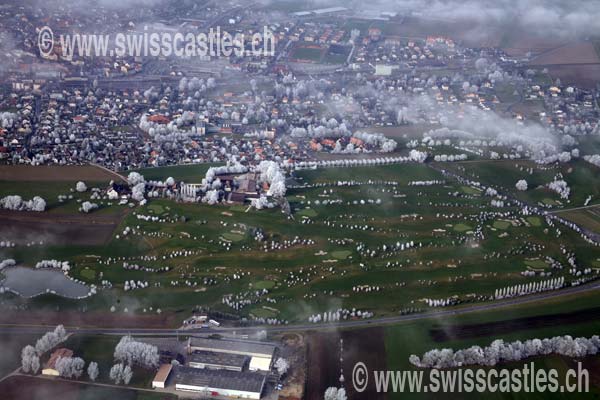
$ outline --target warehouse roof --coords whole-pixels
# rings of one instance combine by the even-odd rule
[[[266,376],[267,375],[255,372],[241,372],[226,370],[219,370],[203,369],[181,366],[175,367],[175,383],[179,384],[198,387],[200,389],[204,388],[211,389],[220,389],[241,391],[258,393],[262,392]]]
[[[243,341],[223,340],[208,339],[193,337],[189,339],[191,347],[214,352],[225,352],[241,354],[250,354],[255,356],[272,357],[275,349],[275,346],[271,344]]]
[[[269,371],[271,364],[271,359],[269,359],[262,357],[252,357],[252,358],[249,365],[249,369],[254,371],[255,370]]]
[[[228,353],[219,353],[211,351],[204,351],[196,350],[186,357],[186,362],[200,363],[217,366],[242,368],[249,358],[248,356]]]
[[[170,374],[172,369],[172,365],[170,364],[162,364],[160,367],[153,380],[153,382],[160,382],[164,384],[168,378]]]

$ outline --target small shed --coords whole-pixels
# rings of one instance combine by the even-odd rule
[[[152,388],[160,388],[164,389],[166,385],[166,382],[172,370],[172,364],[162,364],[159,369],[154,378],[152,382]]]

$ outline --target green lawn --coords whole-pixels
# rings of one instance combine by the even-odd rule
[[[245,211],[248,207],[181,203],[163,199],[151,199],[148,204],[134,210],[143,215],[168,215],[170,222],[141,221],[132,213],[125,216],[115,234],[119,234],[128,226],[133,233],[113,239],[106,245],[96,246],[53,245],[0,249],[0,256],[31,265],[42,259],[69,260],[73,265],[71,276],[98,285],[103,280],[111,282],[114,288],[101,290],[94,296],[81,300],[70,300],[47,294],[31,300],[10,298],[20,305],[77,312],[82,309],[107,312],[114,306],[116,313],[144,314],[159,308],[165,313],[174,313],[177,320],[185,319],[198,304],[245,317],[264,306],[275,308],[278,318],[294,322],[305,322],[310,314],[341,307],[373,311],[377,317],[395,315],[399,310],[410,308],[429,310],[422,299],[439,299],[456,296],[464,302],[491,295],[498,289],[532,281],[521,274],[528,267],[527,260],[543,260],[549,255],[566,266],[565,247],[574,253],[580,265],[594,265],[598,258],[597,252],[570,229],[561,229],[561,237],[538,216],[527,217],[528,225],[520,223],[522,216],[516,209],[505,209],[510,215],[501,219],[481,219],[479,214],[494,211],[485,196],[455,196],[471,187],[445,178],[428,165],[399,164],[385,166],[338,168],[294,172],[294,179],[304,188],[289,188],[288,197],[296,218],[289,219],[277,209]],[[239,294],[253,305],[237,311],[223,303],[222,296]],[[131,280],[149,282],[149,288],[124,292],[124,283]],[[419,180],[446,180],[445,185],[409,186],[409,182]],[[353,288],[365,285],[378,286],[381,290],[358,294]],[[249,289],[269,288],[269,301]],[[569,282],[572,278],[565,269],[553,271],[553,276],[564,276]],[[137,270],[123,268],[124,261],[141,267]],[[414,243],[414,248],[401,250],[400,245]],[[466,231],[481,232],[481,237],[466,235]],[[312,217],[310,224],[298,214]],[[353,181],[351,187],[339,183]],[[509,236],[497,232],[506,229]]]
[[[508,229],[511,225],[511,223],[507,221],[494,221],[493,226],[494,228],[504,230]]]
[[[173,177],[177,181],[184,181],[190,183],[199,183],[205,175],[208,169],[213,166],[219,166],[222,164],[214,163],[202,163],[204,164],[181,165],[158,167],[152,167],[136,170],[144,176],[146,180],[165,180],[169,177]]]

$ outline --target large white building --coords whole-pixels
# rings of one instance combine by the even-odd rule
[[[187,184],[182,182],[180,186],[180,191],[181,199],[184,201],[191,202],[195,202],[197,198],[197,195],[202,186],[201,184]]]
[[[260,399],[266,380],[266,374],[257,372],[242,372],[227,370],[222,370],[204,369],[181,366],[176,366],[174,370],[175,389],[179,391],[191,392],[206,396],[217,396],[232,397],[244,399]]]

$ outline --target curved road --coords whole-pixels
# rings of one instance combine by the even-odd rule
[[[455,309],[450,309],[426,313],[393,316],[374,319],[343,321],[332,323],[310,324],[301,324],[278,326],[229,327],[198,329],[142,329],[138,328],[130,329],[125,327],[117,328],[88,328],[68,326],[69,333],[128,335],[155,335],[166,336],[185,335],[197,333],[211,334],[216,333],[232,333],[243,334],[255,332],[259,330],[266,330],[270,332],[287,332],[300,331],[342,329],[394,324],[402,322],[444,317],[498,309],[537,302],[542,300],[553,299],[580,293],[590,292],[600,289],[600,282],[593,283],[532,295],[513,298],[490,303],[478,304]],[[0,333],[17,334],[42,334],[48,331],[48,326],[36,325],[2,324],[0,328]]]

